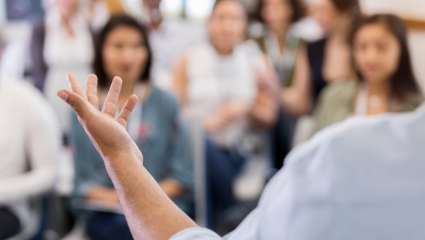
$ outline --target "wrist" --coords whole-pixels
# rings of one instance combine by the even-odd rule
[[[107,151],[103,153],[103,157],[106,163],[113,164],[121,164],[124,162],[134,161],[141,164],[143,163],[143,156],[141,152],[138,148],[134,143],[131,143],[129,147],[124,147],[109,151]]]

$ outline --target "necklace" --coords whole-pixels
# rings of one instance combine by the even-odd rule
[[[134,92],[139,98],[140,99],[139,106],[136,107],[134,111],[131,115],[127,127],[128,125],[128,130],[129,134],[134,138],[132,139],[138,139],[139,135],[140,125],[143,121],[144,117],[144,104],[146,101],[148,97],[150,91],[150,87],[148,86],[141,85],[137,85]]]

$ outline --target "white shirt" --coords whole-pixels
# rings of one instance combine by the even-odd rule
[[[215,112],[226,103],[233,102],[245,103],[248,107],[254,103],[257,92],[256,78],[257,72],[264,69],[264,65],[261,65],[261,55],[258,49],[254,48],[248,43],[242,44],[234,49],[232,54],[225,56],[219,55],[215,49],[208,43],[203,44],[192,48],[186,53],[187,65],[188,86],[187,88],[188,102],[185,110],[188,116],[197,119],[205,119]],[[247,127],[247,118],[241,118],[234,121],[222,130],[214,133],[211,137],[218,143],[223,146],[233,146],[240,141],[241,136],[246,133]]]
[[[241,240],[256,239],[267,240],[278,239],[293,240],[345,240],[400,239],[419,240],[424,239],[425,233],[424,225],[425,221],[425,104],[416,112],[408,114],[387,114],[383,116],[371,118],[354,118],[329,128],[316,135],[311,141],[298,148],[288,157],[287,166],[274,177],[265,190],[258,206],[235,231],[228,235],[223,239]],[[222,238],[207,230],[193,227],[175,235],[172,240],[214,240]]]
[[[32,213],[28,205],[28,200],[33,197],[45,192],[52,187],[55,181],[57,170],[58,153],[60,144],[60,137],[58,125],[51,110],[39,93],[28,84],[20,81],[12,82],[0,82],[0,110],[1,114],[0,125],[0,205],[8,206],[17,214],[25,228],[29,228],[37,220],[32,217]]]
[[[91,64],[94,56],[93,41],[88,22],[83,14],[79,13],[71,19],[71,25],[74,32],[74,37],[70,37],[62,25],[58,11],[54,6],[49,12],[46,18],[46,34],[43,54],[48,66],[48,70],[46,78],[45,94],[49,102],[53,108],[59,121],[62,131],[66,133],[69,131],[71,119],[71,108],[55,95],[60,89],[68,88],[68,82],[66,77],[68,73],[74,73],[79,81],[85,81],[88,75],[91,71]]]
[[[150,31],[149,38],[153,54],[152,78],[156,85],[165,90],[170,90],[173,70],[174,66],[183,53],[192,46],[204,41],[207,39],[205,30],[204,29],[204,24],[200,23],[184,21],[180,21],[176,19],[165,19],[162,23],[159,29]]]

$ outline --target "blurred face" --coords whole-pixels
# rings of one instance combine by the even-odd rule
[[[354,45],[354,55],[356,66],[367,82],[377,82],[388,81],[398,68],[401,51],[400,46],[395,36],[388,31],[384,25],[380,24],[372,24],[362,27],[355,36]]]
[[[334,27],[335,24],[340,14],[330,0],[312,0],[310,7],[311,7],[311,14],[312,16],[317,22],[325,33],[327,33],[331,32]]]
[[[159,9],[160,7],[161,0],[142,0],[143,7],[145,7],[147,9]]]
[[[246,26],[246,20],[245,13],[243,8],[240,4],[233,1],[223,1],[216,7],[210,18],[208,27],[210,39],[215,47],[219,52],[227,53],[232,51],[236,46],[238,44],[243,40],[245,32]]]
[[[70,17],[74,15],[78,10],[80,2],[79,0],[55,0],[58,2],[56,2],[61,15],[64,17]]]
[[[143,39],[139,32],[133,28],[124,26],[117,28],[108,34],[103,51],[103,62],[105,66],[106,74],[111,77],[116,76],[121,76],[125,84],[135,84],[144,70],[148,55]]]
[[[293,15],[293,11],[289,2],[289,0],[263,0],[263,7],[261,11],[262,18],[263,18],[267,26],[272,29],[282,29],[288,26],[290,23]]]

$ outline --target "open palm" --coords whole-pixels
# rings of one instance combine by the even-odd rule
[[[70,90],[62,90],[58,92],[58,96],[71,106],[78,115],[78,119],[98,151],[104,158],[113,159],[122,154],[134,154],[141,158],[143,157],[137,146],[127,132],[126,127],[129,116],[137,104],[138,98],[134,95],[129,98],[123,108],[118,112],[118,102],[121,90],[122,83],[122,79],[118,77],[114,78],[106,98],[101,109],[100,106],[97,91],[97,77],[94,75],[89,75],[87,83],[86,91],[84,91],[79,82],[73,74],[69,74]]]

